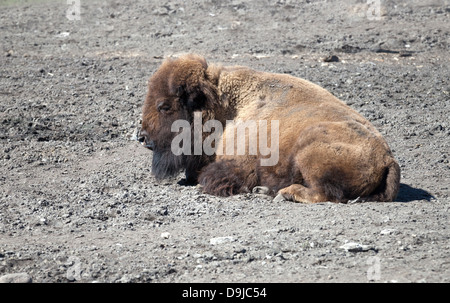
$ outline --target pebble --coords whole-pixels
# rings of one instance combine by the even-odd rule
[[[323,59],[324,62],[339,62],[339,58],[338,57],[334,55],[331,55]]]
[[[168,239],[169,239],[171,235],[170,234],[169,232],[164,232],[160,234],[161,238]]]
[[[340,246],[340,248],[350,252],[362,252],[375,249],[374,248],[374,247],[367,245],[362,244],[353,242],[350,242]]]
[[[131,276],[126,274],[125,275],[116,281],[116,282],[121,283],[130,283],[131,281]]]
[[[221,237],[211,238],[210,240],[210,244],[213,245],[217,245],[225,243],[233,242],[234,240],[234,238],[230,236],[226,236],[228,237]]]
[[[0,277],[0,283],[30,283],[32,282],[32,278],[26,273],[14,273],[10,274],[4,275]]]
[[[381,231],[380,234],[383,235],[390,235],[396,232],[396,230],[394,229],[385,229]]]

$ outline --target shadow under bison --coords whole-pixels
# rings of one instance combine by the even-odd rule
[[[436,199],[433,195],[428,192],[424,190],[419,188],[415,188],[403,183],[400,183],[400,186],[398,194],[396,199],[394,200],[397,202],[409,202],[419,200],[425,200],[429,202],[433,199]]]

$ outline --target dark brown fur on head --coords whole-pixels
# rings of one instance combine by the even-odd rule
[[[153,150],[152,172],[158,180],[175,175],[185,168],[187,177],[184,182],[195,184],[200,169],[212,160],[210,156],[194,154],[192,145],[192,155],[174,155],[171,150],[171,142],[177,133],[171,132],[172,123],[177,120],[185,120],[192,124],[195,111],[200,111],[205,115],[212,114],[217,98],[216,89],[207,77],[207,64],[204,58],[196,55],[186,55],[179,58],[166,60],[150,79],[148,86],[148,93],[143,108],[143,114],[141,134],[146,146]]]

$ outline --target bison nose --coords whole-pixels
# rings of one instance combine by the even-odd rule
[[[142,129],[138,131],[137,135],[137,139],[140,143],[144,144],[146,137],[149,134],[143,129]]]
[[[148,134],[145,130],[141,129],[139,132],[138,137],[137,135],[137,140],[143,145],[147,148],[151,150],[153,150],[155,146],[155,144],[153,140],[148,139]]]

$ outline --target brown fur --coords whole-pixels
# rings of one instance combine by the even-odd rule
[[[176,59],[166,60],[149,81],[149,90],[143,109],[142,134],[151,145],[154,152],[152,169],[157,178],[163,178],[186,169],[186,183],[194,184],[199,181],[205,192],[215,195],[226,196],[250,191],[256,186],[268,186],[270,195],[280,194],[283,198],[298,202],[313,203],[325,201],[344,202],[355,199],[378,201],[394,201],[399,188],[400,169],[385,140],[369,121],[324,89],[308,81],[287,75],[255,71],[245,67],[224,67],[220,65],[208,65],[203,57],[195,55],[186,55]],[[221,121],[225,127],[225,121],[279,120],[279,162],[273,166],[260,166],[261,155],[171,156],[170,143],[176,134],[170,132],[171,123],[178,119],[185,119],[192,122],[194,111],[202,111],[203,121],[214,119]],[[229,134],[225,128],[222,142],[217,148],[222,148]]]

